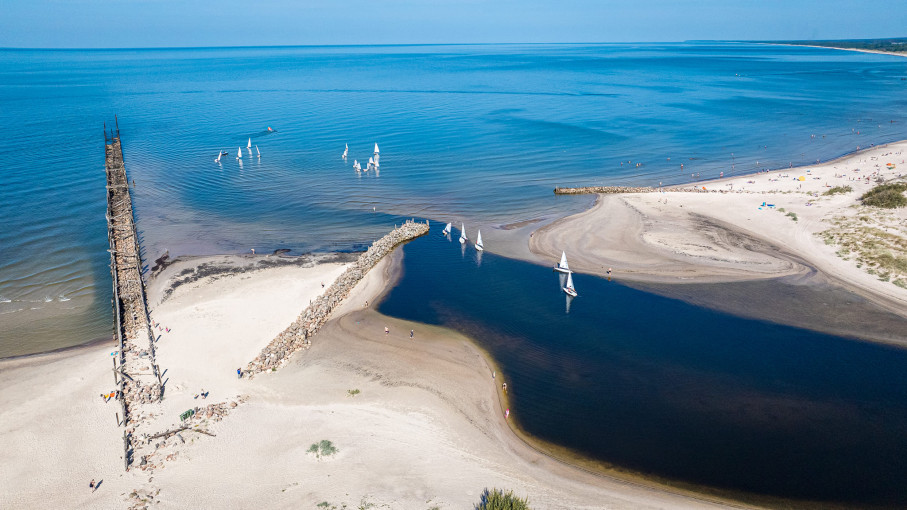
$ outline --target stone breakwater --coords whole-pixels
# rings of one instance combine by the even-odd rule
[[[330,314],[349,294],[355,286],[381,259],[392,251],[396,246],[428,233],[430,224],[408,221],[372,244],[350,267],[346,269],[328,289],[308,306],[293,323],[268,344],[254,360],[248,364],[246,372],[253,375],[268,370],[276,369],[295,352],[309,345],[311,338],[329,318]]]
[[[648,187],[631,187],[609,186],[594,186],[592,187],[564,188],[558,187],[554,189],[554,194],[595,194],[638,193],[646,193],[656,191],[656,188]]]
[[[723,194],[734,193],[757,193],[766,194],[766,191],[758,192],[754,192],[740,189],[736,190],[725,190],[707,189],[703,186],[669,187],[656,188],[650,187],[631,187],[609,186],[595,186],[593,187],[561,188],[559,187],[554,189],[554,193],[559,195],[580,194],[613,194],[636,193],[666,192],[681,193],[719,193]]]

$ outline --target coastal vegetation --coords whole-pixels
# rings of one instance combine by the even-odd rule
[[[888,282],[903,288],[907,288],[907,228],[895,213],[883,211],[869,206],[863,205],[855,216],[840,215],[827,220],[833,228],[817,233],[827,245],[838,247],[836,254],[845,260],[853,259],[858,267],[875,276],[881,281]]]
[[[861,196],[862,203],[869,206],[892,209],[907,206],[907,198],[904,194],[907,189],[907,183],[902,182],[894,183],[881,184]]]
[[[515,496],[511,490],[506,493],[497,488],[490,490],[486,488],[483,492],[479,503],[475,505],[475,510],[530,510],[528,503],[528,499]]]
[[[315,455],[319,460],[323,457],[333,456],[339,451],[330,440],[321,440],[320,442],[314,443],[310,446],[307,452]]]
[[[836,186],[831,188],[823,193],[823,195],[830,196],[852,192],[853,188],[848,185],[843,186]]]
[[[907,53],[907,38],[885,38],[883,39],[865,39],[843,40],[832,40],[810,41],[806,40],[786,41],[774,41],[774,43],[783,44],[826,47],[833,48],[900,53]]]

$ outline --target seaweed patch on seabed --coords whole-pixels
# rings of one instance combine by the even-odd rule
[[[175,289],[183,285],[209,278],[213,281],[231,275],[254,272],[259,270],[286,266],[311,267],[317,264],[328,263],[345,263],[353,261],[358,257],[359,253],[330,253],[328,254],[306,254],[298,256],[289,256],[283,255],[269,256],[247,263],[245,261],[220,263],[216,262],[206,262],[194,267],[186,268],[174,276],[166,290],[164,291],[162,300],[168,299]]]

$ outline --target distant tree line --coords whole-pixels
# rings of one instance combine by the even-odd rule
[[[886,39],[865,39],[843,40],[817,40],[813,41],[805,40],[783,41],[772,41],[770,42],[785,44],[818,46],[834,48],[869,50],[907,53],[907,38],[888,38]]]

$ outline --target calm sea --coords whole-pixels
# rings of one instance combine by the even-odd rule
[[[507,382],[513,420],[533,436],[570,448],[586,456],[650,476],[728,491],[742,499],[768,495],[797,501],[769,507],[802,508],[807,501],[825,509],[831,503],[860,508],[907,507],[907,351],[724,314],[641,291],[589,275],[574,275],[578,298],[568,298],[561,290],[565,278],[549,268],[460,247],[455,234],[450,241],[439,235],[442,225],[436,224],[431,233],[404,246],[403,277],[379,305],[379,312],[419,322],[442,325],[465,333],[487,350],[501,366],[495,383]]]
[[[583,201],[555,201],[550,190],[556,185],[681,183],[694,173],[703,178],[804,163],[837,156],[863,146],[907,138],[907,60],[896,57],[820,49],[738,44],[703,44],[314,47],[83,51],[0,50],[0,130],[3,140],[0,179],[0,357],[84,343],[111,334],[110,289],[105,222],[103,124],[118,114],[128,174],[135,181],[134,202],[147,260],[169,250],[170,256],[291,249],[297,251],[360,249],[407,216],[463,221],[480,228],[583,208]],[[381,175],[352,172],[353,159],[366,162],[377,142],[381,151]],[[263,155],[237,164],[234,152],[251,138]],[[219,150],[229,151],[220,166],[212,162]],[[350,144],[350,159],[340,160],[344,144]]]

